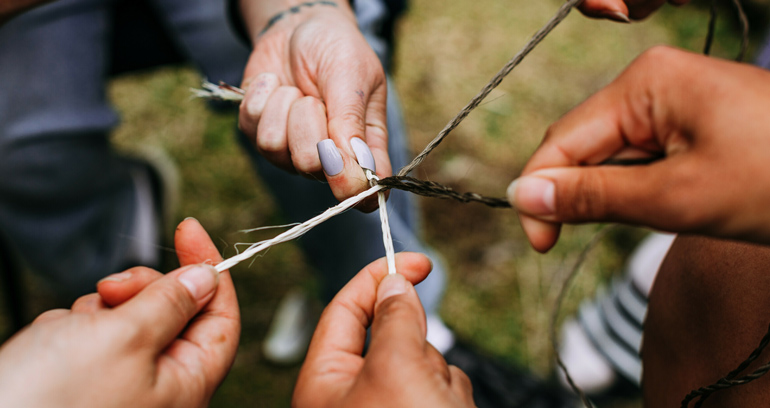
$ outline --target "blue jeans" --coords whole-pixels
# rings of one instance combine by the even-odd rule
[[[118,116],[106,99],[105,89],[110,53],[112,0],[60,0],[24,14],[0,28],[0,226],[0,231],[29,266],[52,282],[67,297],[93,291],[96,280],[137,263],[126,257],[134,217],[136,196],[128,162],[113,152],[108,139],[111,130],[118,124]],[[238,84],[249,51],[235,39],[226,22],[224,0],[149,0],[177,48],[209,78]],[[320,226],[299,241],[312,265],[320,271],[327,301],[357,270],[384,254],[378,215],[350,211]],[[327,185],[287,174],[266,163],[256,152],[251,143],[241,136],[244,146],[290,222],[303,221],[336,203]],[[394,190],[389,201],[394,241],[398,250],[428,252],[415,232],[419,229],[418,215],[411,196]],[[391,89],[388,107],[391,157],[395,169],[407,162],[406,137],[395,92]],[[385,11],[375,0],[358,0],[357,5],[362,30],[380,55],[388,51],[383,42],[371,34]],[[418,289],[428,313],[435,311],[441,299],[445,278],[441,263],[434,257],[434,272]]]

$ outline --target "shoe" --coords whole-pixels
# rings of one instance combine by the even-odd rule
[[[615,402],[635,400],[641,398],[641,391],[639,385],[631,381],[620,373],[616,369],[593,344],[591,340],[576,320],[569,320],[562,325],[561,356],[564,363],[577,386],[594,402],[600,406]],[[566,390],[570,389],[566,378],[561,370],[556,367],[556,375],[562,387]]]
[[[281,301],[274,316],[262,347],[264,358],[274,364],[284,366],[299,364],[304,358],[320,315],[315,303],[305,291],[298,289],[294,289],[287,293]]]
[[[641,394],[640,388],[642,369],[640,353],[644,320],[646,313],[649,293],[659,268],[675,237],[671,234],[653,233],[640,243],[628,259],[622,277],[616,278],[607,290],[600,290],[594,299],[582,302],[576,317],[565,321],[561,328],[560,355],[574,382],[594,401],[603,402],[638,399]],[[564,388],[569,386],[560,370],[557,374]]]
[[[482,355],[463,343],[457,341],[454,346],[443,355],[447,363],[457,366],[467,374],[473,386],[474,401],[478,408],[573,408],[577,406],[577,399],[569,392],[554,384],[543,380],[521,368],[509,367],[489,357]]]
[[[150,147],[143,147],[122,157],[128,165],[134,188],[136,201],[132,227],[130,243],[124,254],[128,266],[141,265],[157,268],[161,265],[162,254],[160,249],[164,239],[164,231],[169,231],[174,227],[170,224],[173,219],[179,200],[180,182],[177,168],[171,158],[161,149]]]

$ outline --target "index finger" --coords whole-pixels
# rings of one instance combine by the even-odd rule
[[[229,270],[219,273],[219,285],[213,297],[191,322],[181,336],[184,342],[177,342],[167,350],[167,354],[188,365],[191,370],[201,364],[206,367],[206,376],[212,384],[218,384],[225,376],[235,356],[239,340],[240,330],[240,313],[234,285]],[[222,261],[222,257],[206,232],[197,220],[188,218],[178,226],[175,237],[175,244],[181,265],[203,263],[214,265]]]
[[[234,360],[239,339],[240,326],[238,305],[229,272],[218,273],[219,285],[203,308],[174,332],[174,339],[158,353],[152,356],[157,363],[155,378],[155,387],[162,394],[172,390],[178,390],[180,386],[184,386],[186,391],[182,394],[173,394],[177,402],[183,405],[194,405],[209,399],[226,375]],[[217,249],[201,225],[195,219],[187,218],[176,228],[175,243],[180,262],[184,268],[190,268],[189,264],[204,263],[215,265],[222,260]],[[155,326],[168,325],[168,318]],[[175,271],[163,277],[173,276],[179,273]],[[171,328],[162,329],[171,333]],[[137,296],[142,296],[147,290]]]
[[[615,81],[568,113],[549,128],[543,141],[522,171],[522,177],[542,169],[591,165],[597,165],[611,158],[637,158],[655,155],[663,149],[656,137],[651,110],[650,86],[657,82],[658,67],[650,65],[656,58],[649,58],[650,52],[639,59]],[[545,222],[520,213],[521,225],[536,251],[545,252],[555,244],[559,234],[560,224]]]
[[[636,116],[641,111],[646,110],[647,106],[626,106],[625,102],[630,99],[639,100],[635,94],[636,89],[618,89],[621,78],[591,97],[557,121],[549,128],[543,141],[529,160],[521,175],[525,175],[546,168],[596,165],[622,154],[629,149],[654,151],[660,149],[655,143],[651,143],[649,119]]]

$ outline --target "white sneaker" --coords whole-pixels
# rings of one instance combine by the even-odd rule
[[[262,349],[265,358],[272,363],[280,365],[293,365],[302,361],[306,353],[319,317],[317,309],[313,307],[313,301],[303,289],[293,289],[286,294],[279,304],[263,344]]]
[[[130,174],[134,185],[135,197],[135,209],[134,222],[130,234],[131,240],[123,256],[128,263],[153,267],[160,266],[161,255],[159,250],[165,231],[173,230],[172,224],[179,200],[180,184],[179,173],[172,159],[160,148],[148,146],[143,146],[127,154],[123,154],[124,159],[131,165]]]

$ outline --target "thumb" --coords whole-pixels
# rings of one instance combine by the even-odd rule
[[[204,264],[197,264],[181,268],[164,276],[151,284],[145,289],[125,303],[113,310],[117,319],[132,322],[138,328],[137,335],[142,337],[142,343],[147,345],[157,350],[161,350],[177,337],[192,319],[214,295],[219,281],[219,275],[214,267]]]
[[[508,187],[508,198],[514,208],[527,217],[551,223],[615,222],[669,229],[687,229],[693,218],[684,212],[694,207],[686,203],[696,195],[690,194],[693,188],[692,178],[687,176],[686,166],[678,158],[668,158],[652,164],[636,166],[602,166],[555,168],[536,171],[516,180]]]
[[[389,359],[396,355],[422,355],[427,331],[425,314],[416,291],[411,283],[398,273],[386,276],[380,283],[377,292],[371,335],[370,353],[373,357],[377,355],[382,355]]]

